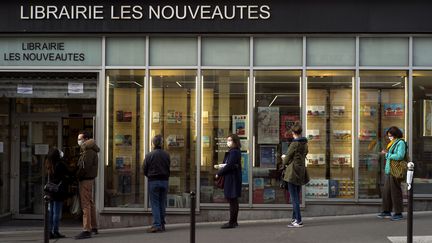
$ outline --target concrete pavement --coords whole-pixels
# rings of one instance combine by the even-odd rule
[[[234,229],[219,229],[222,222],[206,223],[198,223],[196,227],[196,243],[238,243],[242,242],[253,243],[285,242],[304,243],[330,243],[341,242],[345,243],[406,242],[406,220],[393,222],[387,219],[379,219],[374,215],[355,215],[353,216],[313,217],[303,219],[305,226],[301,228],[287,228],[288,220],[273,220],[241,221],[239,227]],[[76,226],[63,226],[61,231],[69,237],[67,238],[49,241],[51,242],[66,243],[70,242],[97,243],[118,243],[140,242],[151,243],[190,243],[190,230],[188,224],[178,224],[172,225],[168,224],[164,233],[145,233],[146,227],[140,227],[116,229],[102,229],[99,234],[89,239],[76,241],[72,238],[81,230]],[[35,225],[31,227],[7,229],[8,226],[0,226],[0,243],[32,242],[42,242],[42,228],[43,224],[41,220],[39,225]],[[432,243],[432,212],[414,212],[414,242]]]

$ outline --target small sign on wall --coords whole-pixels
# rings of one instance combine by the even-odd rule
[[[84,90],[83,83],[69,82],[68,85],[68,93],[71,94],[80,94],[84,93]]]
[[[33,94],[33,89],[32,85],[28,84],[18,84],[17,87],[17,93],[20,94]]]
[[[47,144],[35,144],[35,154],[38,155],[47,155],[49,150],[49,145]]]

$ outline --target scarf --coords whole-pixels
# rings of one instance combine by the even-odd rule
[[[394,140],[390,141],[391,142],[387,145],[386,149],[389,153],[391,146],[398,140],[396,139],[392,139]]]

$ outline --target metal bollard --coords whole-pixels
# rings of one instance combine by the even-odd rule
[[[190,243],[195,243],[195,217],[196,199],[196,195],[194,191],[191,191],[190,194],[191,203],[190,220]]]
[[[407,185],[408,195],[408,203],[407,222],[407,243],[412,243],[413,241],[413,180],[414,168],[414,164],[413,162],[409,162],[407,166],[408,166],[406,181]]]
[[[49,223],[49,209],[48,209],[50,198],[48,195],[44,195],[44,230],[44,243],[49,243]]]

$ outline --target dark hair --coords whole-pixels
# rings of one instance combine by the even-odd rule
[[[51,148],[48,153],[45,160],[45,168],[47,172],[48,175],[52,175],[54,173],[54,169],[57,163],[60,159],[60,151],[55,147],[51,147]]]
[[[403,133],[402,132],[398,127],[394,126],[390,127],[386,132],[386,134],[389,134],[396,138],[401,138],[403,137]]]
[[[79,135],[82,134],[83,135],[83,139],[87,139],[86,140],[91,138],[91,136],[89,132],[87,131],[81,131],[80,130]]]
[[[302,126],[299,124],[298,123],[294,124],[291,128],[291,131],[297,135],[300,135],[302,132]]]
[[[231,137],[232,140],[236,147],[240,149],[241,147],[240,139],[237,134],[231,134],[226,138]]]
[[[155,148],[161,148],[163,144],[163,136],[159,134],[157,135],[155,135],[152,140],[152,142]]]

